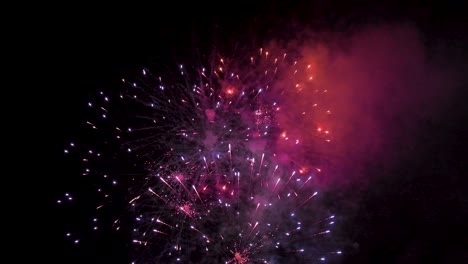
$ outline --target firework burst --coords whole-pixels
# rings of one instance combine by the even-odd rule
[[[133,163],[132,173],[121,173],[106,182],[108,186],[119,185],[124,187],[131,217],[134,263],[281,263],[285,260],[294,260],[302,264],[325,260],[329,256],[342,252],[325,250],[321,238],[328,236],[334,216],[312,202],[319,196],[313,180],[324,174],[323,159],[317,150],[322,144],[330,144],[332,137],[326,125],[331,112],[326,106],[326,92],[319,89],[314,83],[314,67],[287,53],[260,49],[249,56],[237,56],[223,57],[216,55],[193,67],[178,65],[178,70],[159,76],[144,68],[139,75],[130,79],[122,79],[123,89],[100,94],[96,100],[88,104],[93,118],[86,122],[86,126],[119,147],[119,151],[106,151],[108,158],[119,163]],[[84,158],[84,175],[108,177],[109,164],[103,161],[100,153],[88,149]],[[112,202],[111,192],[104,187],[98,187],[101,200],[96,209],[101,210]],[[300,105],[303,89],[315,90],[314,105]],[[112,220],[114,229],[119,229],[121,221],[118,217]],[[77,149],[73,143],[65,151],[66,155]],[[303,130],[315,127],[313,131]]]

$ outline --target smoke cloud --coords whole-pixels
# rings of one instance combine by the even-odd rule
[[[432,47],[426,43],[423,35],[416,27],[406,24],[376,26],[363,28],[351,35],[339,34],[328,34],[326,43],[320,41],[304,42],[293,48],[301,50],[302,59],[298,62],[310,66],[313,73],[313,82],[306,85],[301,91],[299,97],[295,91],[283,94],[283,104],[295,108],[300,112],[310,113],[311,122],[302,122],[303,126],[297,128],[297,118],[287,113],[279,113],[279,119],[285,127],[289,127],[304,140],[311,138],[313,131],[320,129],[329,131],[330,142],[326,144],[314,144],[315,149],[330,160],[330,169],[326,176],[319,178],[321,186],[359,186],[364,188],[372,177],[379,177],[363,172],[368,165],[385,167],[411,153],[414,141],[421,132],[421,124],[444,112],[449,105],[461,83],[461,71],[452,64],[448,64],[447,52],[443,46]],[[303,159],[310,158],[304,153],[300,153]]]

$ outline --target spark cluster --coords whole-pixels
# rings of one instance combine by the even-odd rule
[[[134,263],[283,263],[287,260],[302,263],[322,262],[342,251],[329,251],[320,245],[329,235],[335,217],[313,201],[320,195],[314,180],[327,174],[316,146],[332,143],[332,134],[326,123],[332,117],[330,109],[322,105],[327,92],[316,86],[314,67],[287,53],[260,49],[249,56],[222,57],[214,55],[194,66],[177,65],[177,69],[158,76],[146,68],[130,79],[121,79],[122,89],[100,93],[88,105],[91,114],[85,125],[87,129],[100,135],[104,141],[88,143],[71,143],[65,150],[65,154],[80,153],[83,164],[83,176],[101,178],[95,192],[98,192],[96,208],[98,212],[113,202],[112,186],[123,188],[128,209],[125,213],[130,219]],[[121,218],[117,214],[112,220],[112,227],[118,231],[121,227]],[[304,90],[308,90],[307,96],[314,95],[305,105],[301,99]],[[58,201],[61,205],[73,198],[68,192],[65,198]],[[79,235],[68,234],[75,243],[79,243]],[[123,172],[118,165],[131,164]],[[87,149],[90,145],[104,150]],[[116,148],[108,147],[114,143]]]

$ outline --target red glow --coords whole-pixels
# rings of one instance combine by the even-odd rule
[[[234,95],[236,90],[233,86],[228,86],[226,89],[226,94],[229,95]]]

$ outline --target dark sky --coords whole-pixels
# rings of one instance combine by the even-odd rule
[[[146,6],[125,5],[104,7],[80,6],[63,8],[44,30],[50,33],[52,41],[49,45],[55,67],[51,70],[57,77],[60,93],[59,112],[66,113],[66,117],[59,117],[59,133],[64,140],[57,144],[58,149],[80,125],[81,110],[89,94],[102,87],[111,88],[123,75],[160,61],[171,62],[175,57],[192,59],[196,51],[207,52],[214,46],[229,48],[233,43],[258,43],[273,38],[287,39],[306,27],[322,32],[338,32],[345,35],[354,33],[365,27],[381,26],[398,22],[409,24],[424,36],[423,45],[444,46],[433,56],[446,58],[438,69],[447,67],[463,73],[467,54],[460,49],[467,44],[462,7],[448,1],[433,4],[422,1],[407,1],[400,3],[388,0],[375,5],[362,1],[319,1],[278,3],[281,1],[259,1],[255,4],[241,1],[199,4],[176,2]],[[391,116],[378,127],[385,130],[406,121],[411,123],[411,134],[393,134],[380,146],[390,151],[391,162],[378,161],[386,155],[366,160],[359,173],[365,175],[365,188],[358,182],[349,181],[349,185],[330,189],[337,198],[329,204],[343,214],[337,236],[346,241],[342,263],[462,263],[462,256],[467,254],[462,241],[467,239],[459,234],[466,221],[466,192],[463,187],[462,178],[466,173],[467,125],[466,82],[460,81],[446,86],[451,95],[444,98],[444,107],[439,108],[417,119],[399,119],[399,115]],[[66,245],[62,230],[64,225],[58,216],[54,235],[54,245],[50,254],[57,263],[127,263],[124,236],[116,235],[99,238],[94,243],[103,247],[99,250],[87,246],[77,251]],[[57,176],[52,196],[63,193],[64,186],[69,187],[63,176]],[[436,104],[437,100],[430,99],[426,104]]]

